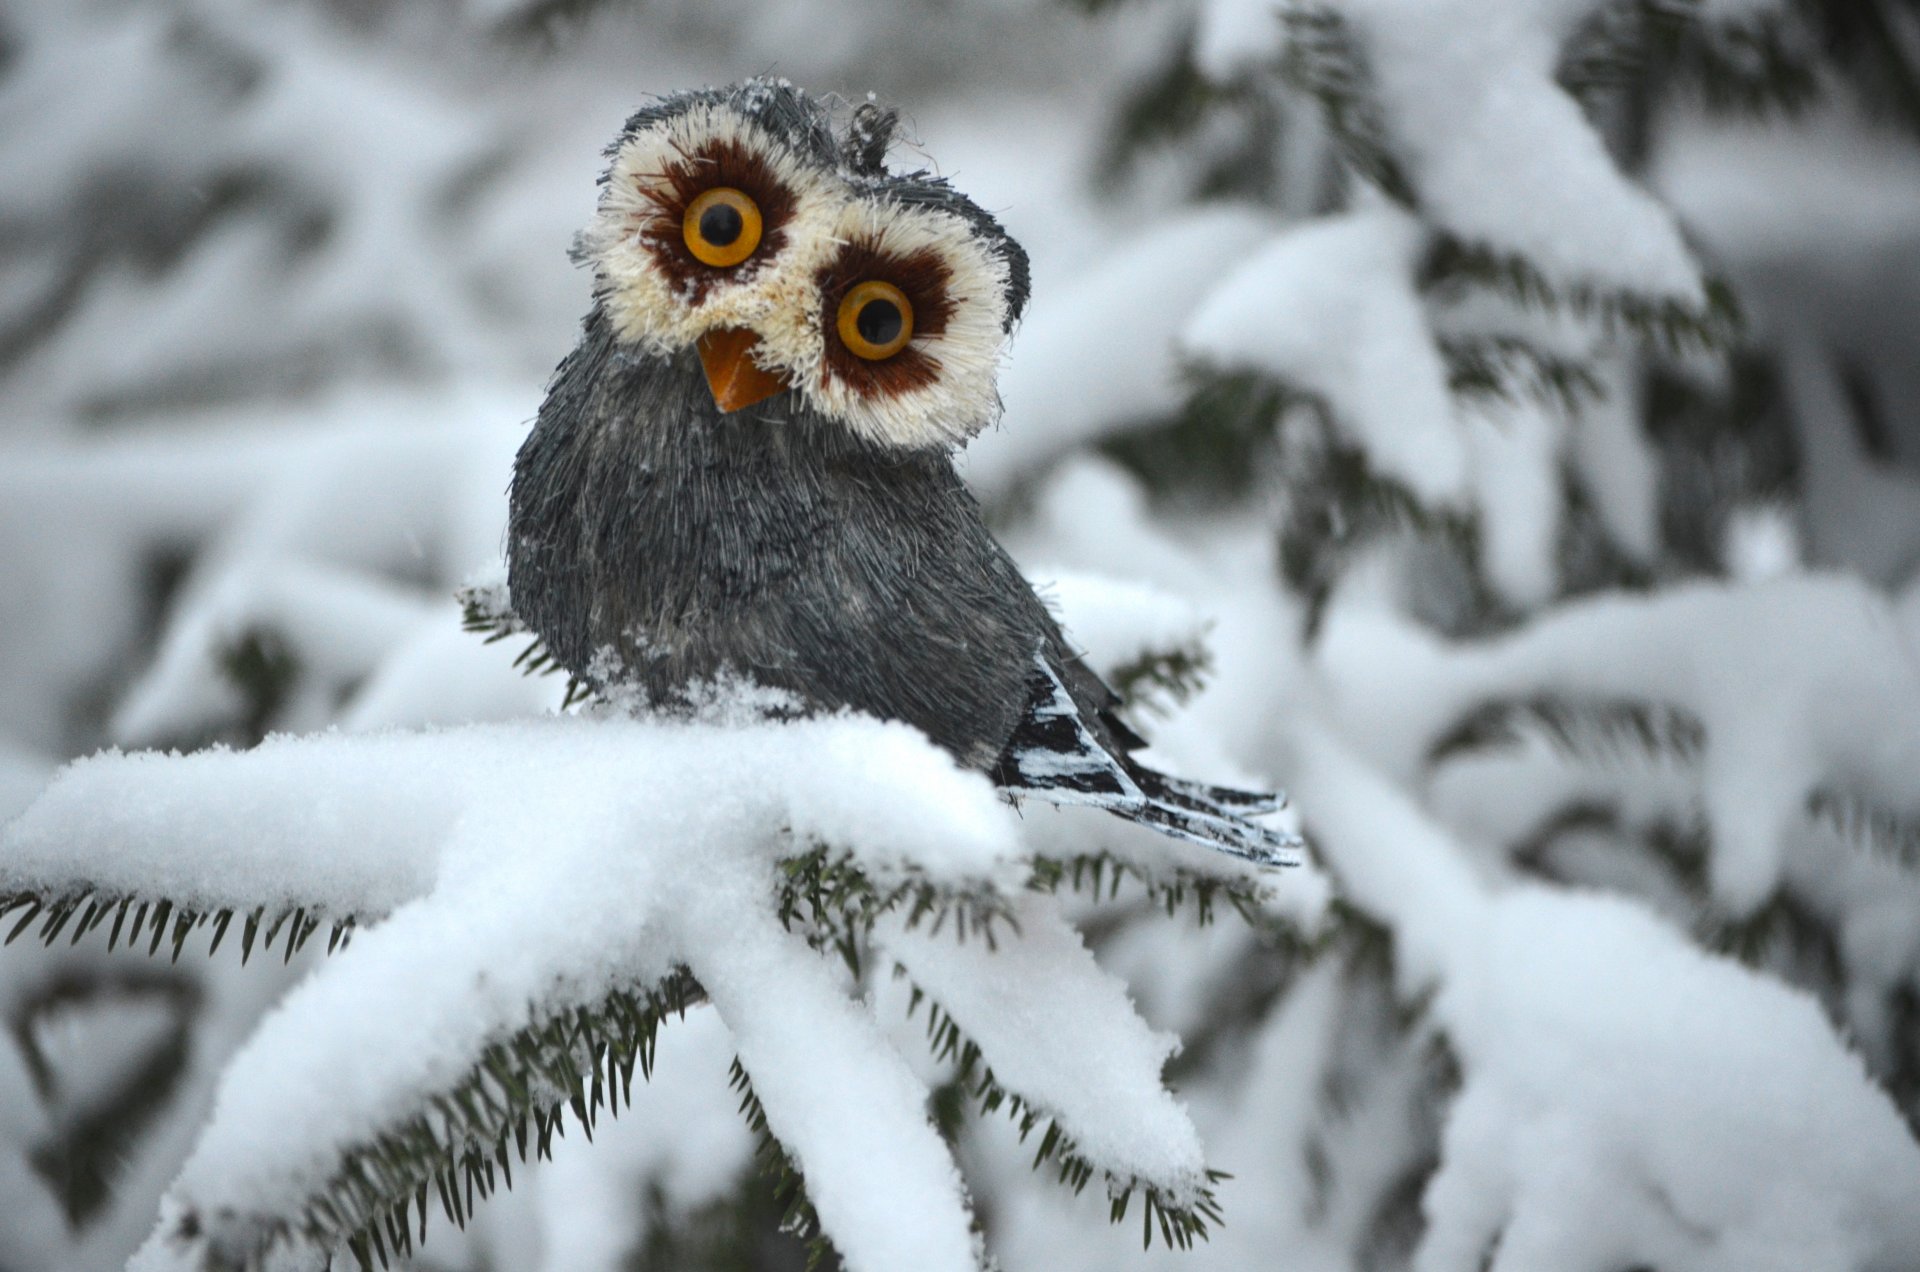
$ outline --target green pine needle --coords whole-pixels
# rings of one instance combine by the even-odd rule
[[[562,1110],[571,1110],[589,1137],[600,1113],[616,1114],[622,1102],[631,1103],[633,1070],[650,1077],[659,1025],[704,999],[704,991],[683,968],[649,989],[617,989],[592,1006],[573,1007],[537,1021],[486,1048],[461,1081],[423,1101],[420,1110],[343,1153],[333,1177],[308,1199],[300,1213],[265,1226],[259,1248],[295,1240],[328,1250],[346,1249],[364,1270],[411,1259],[416,1241],[424,1240],[431,1192],[449,1223],[463,1227],[478,1201],[512,1182],[512,1161],[550,1156],[552,1141],[563,1133]],[[204,1233],[209,1225],[191,1211],[180,1220],[180,1236]]]
[[[210,926],[209,956],[218,951],[236,914],[245,914],[240,945],[243,964],[256,948],[269,952],[279,940],[283,961],[287,961],[324,927],[328,931],[328,953],[345,946],[358,922],[352,915],[330,920],[318,909],[298,906],[271,911],[262,906],[245,912],[229,908],[197,909],[163,900],[156,902],[82,887],[53,895],[26,890],[0,893],[0,928],[18,910],[19,916],[5,932],[4,944],[23,936],[39,919],[38,938],[51,947],[65,932],[70,946],[105,925],[108,950],[116,948],[123,939],[130,949],[144,941],[150,957],[166,946],[177,963],[191,934]]]

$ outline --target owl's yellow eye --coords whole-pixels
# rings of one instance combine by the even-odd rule
[[[683,238],[688,249],[697,260],[714,267],[729,268],[739,264],[751,256],[761,241],[763,227],[762,214],[754,200],[741,191],[730,186],[706,190],[688,205],[683,217]]]
[[[892,284],[876,280],[859,283],[847,293],[840,303],[837,316],[837,329],[843,344],[860,358],[873,361],[889,358],[906,346],[913,333],[913,307],[904,293]]]

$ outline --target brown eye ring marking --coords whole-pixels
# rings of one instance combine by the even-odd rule
[[[762,237],[763,220],[756,202],[738,189],[723,186],[707,190],[691,202],[682,217],[682,238],[689,252],[704,264],[720,268],[732,268],[752,256]]]
[[[934,383],[941,373],[941,362],[922,346],[923,339],[942,335],[955,311],[950,268],[939,253],[928,247],[909,253],[891,252],[872,239],[855,239],[845,244],[816,274],[816,287],[822,302],[821,320],[827,353],[821,376],[836,378],[863,395],[896,396]],[[896,290],[907,303],[910,326],[896,351],[877,358],[857,353],[841,335],[841,314],[857,289],[876,282]]]
[[[911,302],[900,289],[882,280],[867,280],[856,285],[845,294],[838,307],[836,325],[842,344],[857,356],[870,361],[884,360],[899,352],[912,339],[914,311]]]
[[[639,191],[651,206],[640,218],[639,229],[644,245],[668,280],[693,304],[699,304],[718,283],[749,274],[782,251],[796,204],[795,192],[777,177],[767,156],[737,140],[719,140],[676,154],[663,164],[660,171],[637,177]],[[685,228],[688,211],[699,197],[718,189],[735,189],[758,209],[761,220],[760,239],[752,254],[733,266],[717,266],[698,259],[688,243]]]

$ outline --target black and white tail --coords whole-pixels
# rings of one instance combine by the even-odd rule
[[[1184,780],[1162,774],[1103,744],[1087,726],[1080,709],[1043,653],[1029,682],[1030,697],[1022,720],[990,776],[1015,800],[1031,797],[1057,804],[1092,805],[1177,838],[1264,865],[1298,865],[1298,838],[1250,819],[1282,808],[1282,795],[1251,793]]]

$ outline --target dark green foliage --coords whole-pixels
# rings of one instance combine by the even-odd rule
[[[1362,452],[1338,439],[1328,418],[1322,412],[1316,433],[1288,438],[1284,471],[1289,491],[1280,528],[1280,558],[1283,580],[1308,603],[1308,632],[1316,632],[1327,601],[1355,556],[1383,539],[1397,537],[1428,540],[1444,545],[1462,566],[1462,583],[1472,591],[1476,610],[1488,614],[1500,608],[1474,567],[1478,530],[1472,518],[1451,510],[1430,510],[1403,484],[1373,472]]]
[[[241,691],[246,705],[236,727],[241,739],[250,745],[264,737],[282,708],[301,673],[300,663],[285,641],[271,629],[256,626],[244,632],[219,654],[221,672]]]
[[[33,1145],[28,1158],[75,1226],[87,1224],[106,1206],[127,1156],[175,1097],[189,1057],[189,1025],[200,1008],[202,995],[197,980],[169,968],[121,965],[104,968],[64,967],[20,996],[5,1024],[42,1104],[55,1111],[45,1138]],[[85,1103],[72,1103],[42,1042],[42,1025],[72,1011],[135,1002],[163,1007],[169,1027],[107,1090],[89,1092]]]
[[[1789,508],[1798,482],[1797,446],[1773,362],[1758,350],[1744,347],[1730,354],[1724,386],[1707,385],[1679,371],[1655,366],[1647,377],[1642,397],[1642,415],[1648,435],[1660,454],[1661,488],[1661,544],[1673,563],[1693,572],[1720,572],[1727,516],[1735,509],[1764,505]]]
[[[910,986],[909,1016],[926,1006],[926,1036],[934,1058],[953,1067],[950,1084],[973,1101],[982,1117],[1003,1111],[1016,1125],[1023,1145],[1038,1131],[1039,1138],[1031,1166],[1036,1170],[1049,1165],[1057,1181],[1078,1194],[1096,1177],[1105,1178],[1110,1200],[1110,1221],[1124,1221],[1135,1193],[1140,1194],[1143,1211],[1143,1247],[1150,1246],[1156,1230],[1168,1247],[1186,1249],[1209,1235],[1209,1226],[1224,1220],[1212,1187],[1203,1188],[1191,1205],[1179,1205],[1151,1183],[1106,1173],[1084,1156],[1056,1120],[1004,1086],[985,1063],[980,1047],[965,1034],[956,1021],[917,985]],[[1222,1172],[1208,1171],[1209,1185],[1227,1177]],[[902,979],[909,974],[897,965],[893,975]]]
[[[1857,795],[1823,788],[1809,796],[1808,813],[1814,823],[1828,828],[1844,843],[1867,855],[1920,876],[1920,814],[1890,809]]]
[[[822,845],[781,861],[782,878],[778,898],[779,920],[790,930],[801,928],[813,949],[836,951],[854,975],[859,976],[871,931],[881,915],[902,910],[909,930],[926,924],[934,935],[949,929],[956,940],[979,939],[993,947],[995,922],[1013,923],[1004,898],[985,888],[961,891],[939,887],[914,871],[890,883],[877,883],[847,854]]]
[[[641,1242],[625,1266],[633,1272],[802,1272],[810,1256],[810,1244],[782,1227],[783,1205],[776,1197],[774,1180],[750,1172],[731,1196],[719,1198],[682,1216],[671,1212],[663,1188],[652,1183],[638,1203],[644,1210]],[[828,1255],[821,1266],[829,1269],[838,1268],[837,1256]]]
[[[1193,195],[1198,199],[1241,198],[1271,201],[1278,197],[1286,135],[1284,106],[1270,77],[1257,75],[1222,84],[1203,75],[1193,58],[1194,29],[1189,24],[1169,46],[1164,57],[1124,93],[1109,124],[1095,167],[1096,176],[1109,190],[1124,184],[1148,158],[1177,151],[1189,166],[1188,178]]]
[[[294,906],[272,909],[263,906],[244,912],[228,908],[199,909],[174,905],[170,900],[142,898],[83,887],[53,896],[31,891],[0,892],[0,940],[10,944],[39,921],[38,938],[51,947],[65,932],[69,944],[76,944],[87,934],[104,928],[109,951],[123,939],[134,949],[144,940],[149,957],[166,945],[176,962],[191,934],[206,927],[211,931],[208,954],[216,953],[236,917],[241,918],[238,942],[243,963],[250,957],[257,942],[262,951],[270,951],[276,939],[281,940],[283,961],[289,961],[323,926],[327,929],[329,954],[346,943],[359,919],[352,915],[330,918],[317,908]]]
[[[1438,764],[1463,751],[1517,745],[1525,732],[1541,735],[1572,759],[1607,765],[1628,759],[1644,762],[1663,759],[1686,766],[1696,763],[1706,743],[1705,728],[1697,718],[1673,706],[1658,702],[1626,700],[1589,700],[1542,696],[1519,701],[1487,703],[1468,712],[1460,722],[1437,739],[1428,750],[1429,763]]]
[[[325,1249],[347,1249],[363,1272],[410,1258],[416,1241],[425,1239],[431,1195],[449,1221],[463,1227],[476,1202],[512,1180],[512,1161],[548,1157],[569,1110],[590,1139],[596,1118],[630,1102],[634,1069],[650,1076],[658,1028],[668,1015],[682,1015],[705,994],[689,974],[680,969],[649,989],[615,989],[596,1003],[553,1011],[486,1049],[463,1079],[427,1100],[418,1112],[344,1152],[333,1176],[295,1218],[264,1222],[261,1240],[268,1244],[299,1238]],[[190,1212],[180,1217],[178,1235],[189,1238],[207,1227],[200,1216]]]
[[[1560,68],[1561,83],[1591,102],[1624,96],[1636,99],[1636,114],[1646,120],[1664,99],[1683,96],[1719,113],[1743,117],[1798,114],[1833,94],[1909,132],[1920,133],[1920,55],[1912,38],[1920,11],[1910,0],[1799,0],[1729,22],[1704,22],[1691,0],[1633,0],[1602,10],[1570,44]]]
[[[1336,10],[1312,4],[1290,4],[1281,11],[1289,39],[1281,70],[1294,89],[1318,101],[1345,165],[1395,201],[1413,209],[1419,205],[1418,193],[1394,153],[1367,67],[1365,54]]]
[[[1155,494],[1165,497],[1243,498],[1268,486],[1276,431],[1287,409],[1306,400],[1296,391],[1267,377],[1251,373],[1221,373],[1194,366],[1188,370],[1189,393],[1179,410],[1169,417],[1145,421],[1104,441],[1102,451],[1135,475]]]
[[[1590,365],[1535,346],[1521,338],[1508,336],[1457,337],[1441,335],[1436,341],[1448,368],[1450,390],[1459,395],[1495,397],[1506,400],[1528,397],[1572,413],[1604,396],[1604,387]]]
[[[456,598],[462,605],[464,630],[484,636],[485,643],[490,644],[517,636],[526,636],[529,640],[512,664],[526,675],[547,675],[566,672],[539,636],[532,633],[522,620],[507,607],[505,594],[488,589],[468,587],[457,590]],[[569,674],[561,706],[562,710],[587,701],[594,695],[587,683]]]
[[[1150,876],[1137,866],[1103,851],[1066,859],[1034,858],[1028,886],[1036,891],[1053,892],[1065,889],[1111,903],[1136,889],[1149,904],[1164,911],[1169,919],[1187,911],[1201,926],[1213,922],[1218,902],[1225,902],[1250,926],[1269,927],[1272,921],[1261,907],[1267,890],[1263,884],[1249,877],[1224,878],[1180,870]]]
[[[1719,351],[1729,346],[1742,330],[1742,319],[1733,291],[1724,280],[1708,279],[1705,308],[1695,309],[1668,298],[1648,297],[1581,284],[1556,284],[1528,260],[1438,233],[1433,239],[1420,271],[1422,291],[1443,293],[1466,284],[1490,288],[1529,308],[1566,311],[1599,322],[1610,336],[1627,335],[1672,354]]]
[[[841,1264],[829,1238],[822,1230],[816,1210],[806,1192],[802,1172],[769,1130],[764,1107],[752,1087],[750,1077],[736,1057],[730,1069],[730,1084],[740,1095],[740,1113],[758,1139],[756,1153],[762,1176],[772,1184],[772,1199],[780,1211],[779,1231],[806,1244],[805,1272],[837,1269]]]

